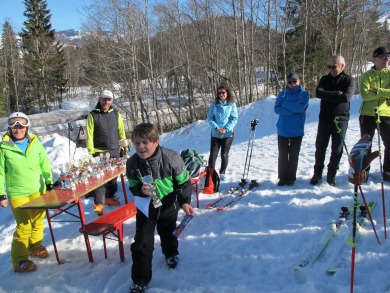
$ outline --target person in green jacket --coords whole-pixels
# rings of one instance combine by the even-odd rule
[[[360,91],[362,99],[363,100],[360,109],[360,115],[359,119],[360,123],[360,129],[361,135],[368,134],[371,140],[373,139],[377,125],[379,121],[379,130],[382,141],[384,145],[383,179],[390,182],[390,73],[389,69],[390,51],[385,47],[379,47],[373,51],[373,60],[374,66],[369,70],[361,75]],[[370,166],[366,169],[367,179],[368,177]],[[379,120],[377,119],[377,115],[379,116]]]
[[[137,208],[136,223],[136,230],[133,242],[130,247],[132,255],[132,262],[131,277],[133,281],[130,293],[141,293],[145,291],[148,284],[152,278],[152,263],[155,240],[154,236],[156,228],[159,235],[162,252],[166,258],[166,265],[173,270],[178,265],[179,259],[179,242],[177,237],[173,235],[176,225],[178,214],[180,207],[188,215],[194,215],[194,210],[190,204],[192,191],[189,174],[180,155],[173,151],[160,145],[159,134],[157,127],[150,123],[141,123],[134,128],[131,137],[136,153],[127,160],[126,167],[126,175],[128,179],[130,190],[134,196],[134,202]]]
[[[36,209],[20,209],[19,207],[39,197],[46,192],[46,189],[51,190],[53,186],[52,168],[46,152],[42,144],[36,135],[29,133],[30,121],[28,117],[22,112],[14,112],[8,118],[8,132],[5,133],[0,144],[0,206],[5,208],[9,204],[16,222],[16,226],[11,247],[11,259],[13,264],[14,272],[28,272],[36,270],[37,266],[33,261],[29,260],[29,255],[34,257],[45,258],[49,256],[47,249],[42,245],[44,232],[44,223],[45,211]]]

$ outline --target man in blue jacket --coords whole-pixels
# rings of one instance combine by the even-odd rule
[[[299,75],[293,72],[288,74],[287,79],[287,86],[285,90],[280,93],[275,101],[274,112],[280,116],[277,122],[278,146],[279,155],[278,156],[278,177],[279,179],[278,186],[288,185],[291,186],[295,183],[299,156],[302,140],[304,133],[304,127],[306,116],[306,110],[308,106],[309,94],[305,91],[300,83]]]

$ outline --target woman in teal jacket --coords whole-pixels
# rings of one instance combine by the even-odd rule
[[[42,195],[46,190],[52,188],[53,181],[51,165],[46,152],[38,137],[28,132],[30,122],[27,116],[23,113],[19,112],[14,112],[8,118],[8,132],[4,135],[0,144],[0,206],[7,207],[7,197],[16,223],[16,229],[13,235],[11,251],[11,258],[15,272],[28,272],[36,270],[37,267],[33,261],[29,260],[29,255],[41,258],[45,258],[49,255],[47,249],[42,245],[43,237],[45,210],[21,209],[19,207]]]
[[[208,117],[208,121],[211,127],[211,138],[209,162],[208,161],[210,167],[215,168],[215,165],[220,148],[221,150],[221,166],[219,171],[221,180],[225,181],[225,174],[228,163],[229,152],[233,141],[234,133],[234,128],[238,120],[238,113],[236,105],[233,101],[233,97],[228,87],[223,85],[220,85],[217,90],[217,95],[214,102],[210,106]]]

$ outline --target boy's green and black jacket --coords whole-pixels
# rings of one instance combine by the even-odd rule
[[[145,160],[135,154],[127,161],[126,170],[126,174],[129,184],[130,190],[135,197],[135,201],[137,208],[137,197],[139,197],[138,202],[143,199],[150,199],[150,197],[142,193],[142,178],[151,174],[156,185],[157,193],[162,202],[161,213],[165,210],[174,205],[177,211],[185,203],[190,204],[192,191],[189,174],[180,155],[170,149],[160,146],[158,146],[153,156]],[[149,210],[156,210],[151,202],[149,205]],[[175,205],[178,201],[179,206]],[[148,215],[143,211],[146,216]]]

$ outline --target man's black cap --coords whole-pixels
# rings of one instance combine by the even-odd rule
[[[373,57],[375,57],[383,55],[390,54],[389,50],[385,47],[380,47],[376,48],[373,52]]]

